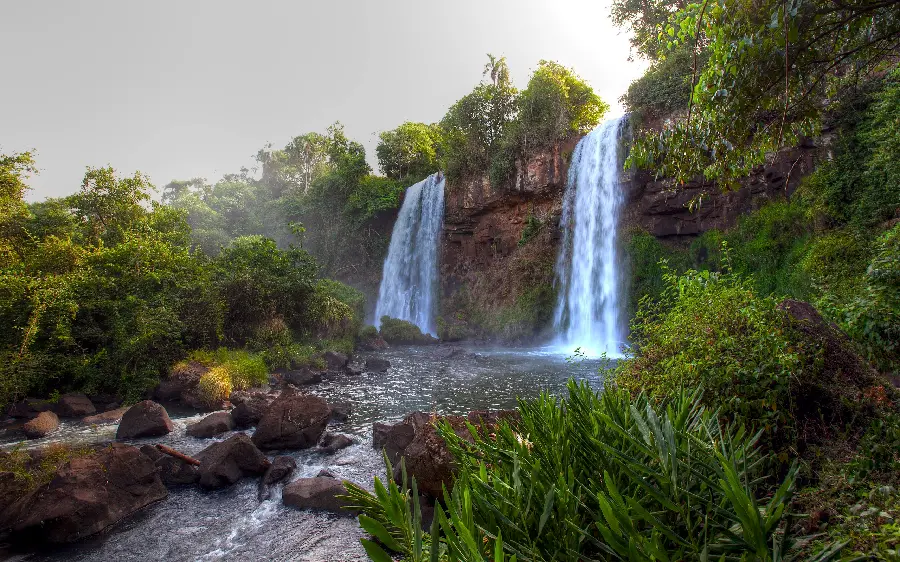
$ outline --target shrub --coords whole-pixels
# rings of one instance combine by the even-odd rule
[[[755,485],[761,458],[753,436],[739,425],[722,425],[716,412],[704,408],[698,391],[680,391],[664,406],[641,395],[635,397],[611,388],[597,394],[585,384],[570,381],[568,399],[561,400],[545,395],[534,401],[520,402],[521,420],[513,424],[503,422],[492,432],[480,432],[470,425],[468,435],[458,436],[446,422],[438,427],[459,465],[453,488],[437,506],[430,534],[422,533],[418,499],[407,491],[405,468],[401,483],[375,481],[375,494],[348,483],[349,498],[362,509],[361,526],[388,547],[411,560],[502,560],[514,555],[521,560],[699,560],[706,559],[779,560],[798,545],[783,517],[792,495],[796,464],[767,499]],[[376,560],[390,559],[380,546],[364,540],[367,551]]]
[[[201,376],[198,387],[199,393],[207,405],[213,406],[225,400],[227,400],[234,388],[232,381],[232,375],[231,370],[221,365],[212,368]]]
[[[201,394],[210,406],[228,398],[233,390],[241,390],[266,384],[268,380],[269,369],[262,355],[254,354],[244,350],[236,350],[224,348],[220,348],[214,351],[198,350],[190,353],[189,360],[198,362],[211,369],[201,377],[199,386]]]
[[[655,301],[660,299],[665,288],[664,274],[667,268],[671,268],[676,271],[682,269],[683,256],[674,250],[662,244],[657,238],[645,231],[636,230],[626,233],[624,240],[625,254],[628,260],[629,283],[627,288],[628,304],[628,316],[633,317],[638,308],[638,303],[645,298]]]
[[[709,404],[729,419],[740,419],[763,431],[763,444],[770,450],[780,453],[782,462],[788,451],[822,439],[827,433],[842,430],[846,423],[858,423],[871,413],[872,402],[863,398],[862,391],[876,381],[871,369],[827,322],[813,318],[816,313],[808,304],[794,302],[801,317],[808,317],[810,322],[794,322],[781,310],[778,299],[757,295],[747,280],[727,270],[721,273],[689,270],[681,276],[670,272],[665,275],[667,286],[659,303],[644,302],[632,325],[633,352],[616,370],[616,383],[634,393],[645,392],[653,399],[664,400],[681,388],[704,387]]]
[[[418,326],[407,321],[393,318],[384,315],[380,320],[380,336],[387,342],[393,344],[414,344],[433,343],[435,339],[430,336],[422,333]]]

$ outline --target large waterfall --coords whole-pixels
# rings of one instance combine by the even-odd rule
[[[576,148],[570,165],[561,221],[563,238],[556,266],[558,301],[554,320],[557,336],[556,344],[570,352],[577,348],[587,355],[618,355],[623,340],[620,313],[620,283],[617,232],[619,212],[622,201],[619,180],[622,163],[620,136],[627,119],[623,117],[606,121],[581,140]]]
[[[375,315],[375,323],[379,326],[381,317],[385,315],[415,323],[423,332],[436,335],[433,308],[436,299],[438,267],[439,236],[443,221],[445,180],[442,173],[438,172],[408,188],[398,217],[393,229],[388,255],[385,261]]]

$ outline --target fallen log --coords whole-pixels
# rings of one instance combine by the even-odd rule
[[[200,461],[184,454],[165,445],[160,444],[156,444],[156,448],[163,453],[179,459],[187,463],[193,465],[198,466],[202,463]]]

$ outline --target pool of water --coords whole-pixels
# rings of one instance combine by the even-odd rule
[[[543,391],[561,394],[569,377],[587,380],[598,389],[602,384],[601,360],[575,360],[548,349],[449,348],[444,346],[394,348],[380,353],[361,354],[357,360],[381,356],[392,363],[387,373],[366,373],[357,376],[337,375],[304,390],[321,396],[330,402],[348,402],[353,409],[348,421],[330,426],[328,430],[350,434],[357,443],[331,455],[309,450],[292,452],[299,465],[294,478],[313,476],[325,467],[338,476],[371,488],[373,477],[385,474],[381,459],[371,444],[371,423],[396,421],[415,410],[457,415],[477,409],[515,408],[518,398],[533,398]],[[71,546],[47,552],[22,554],[6,553],[11,560],[46,561],[124,561],[259,560],[346,561],[367,559],[359,541],[364,535],[353,518],[293,509],[282,505],[280,488],[266,502],[257,500],[258,479],[245,479],[229,489],[209,493],[194,487],[171,490],[168,497],[100,535]],[[116,424],[91,427],[65,421],[53,437],[29,443],[25,446],[43,446],[50,442],[81,444],[109,441],[115,437]],[[177,409],[170,411],[176,429],[166,437],[133,441],[136,445],[161,442],[191,455],[213,442],[185,436],[185,427],[206,415]],[[13,446],[13,438],[9,434],[0,443],[5,449]]]

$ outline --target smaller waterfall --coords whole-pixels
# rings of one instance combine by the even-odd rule
[[[620,313],[620,286],[617,241],[618,220],[622,197],[619,181],[622,159],[619,146],[622,129],[626,121],[625,117],[606,121],[581,140],[575,150],[570,166],[560,226],[564,233],[556,267],[558,301],[554,321],[558,345],[570,352],[577,348],[588,355],[606,353],[611,357],[619,354],[619,348],[623,340]]]
[[[438,172],[408,188],[399,214],[392,233],[388,254],[383,267],[383,274],[375,314],[375,324],[380,326],[380,318],[385,315],[414,323],[425,333],[436,335],[433,307],[436,300],[438,265],[439,236],[443,221],[445,180],[442,173]]]

